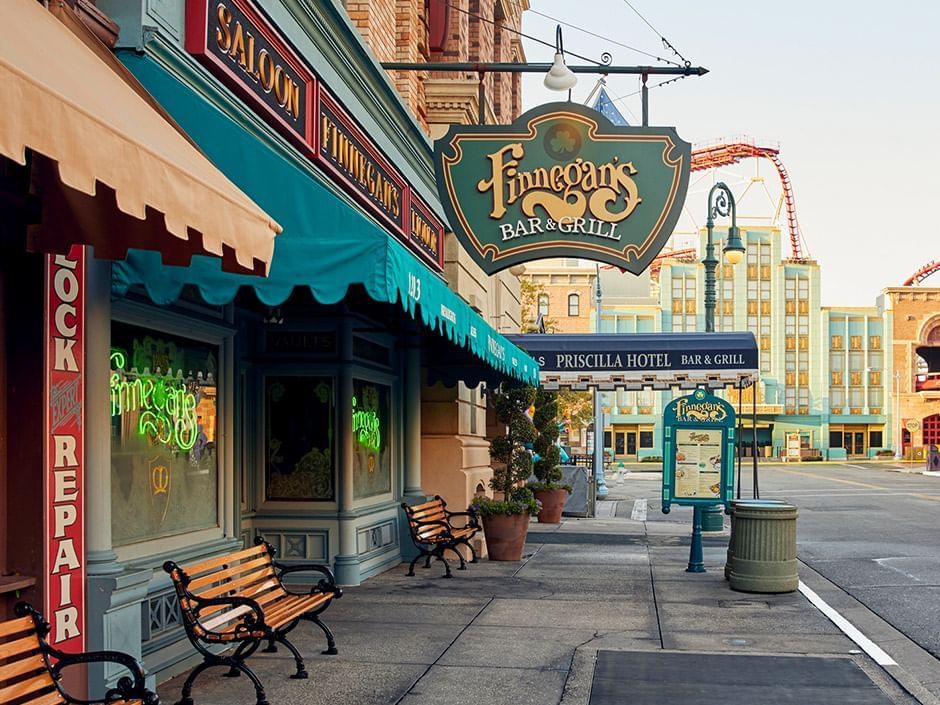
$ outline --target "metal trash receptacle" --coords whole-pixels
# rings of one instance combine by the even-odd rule
[[[744,592],[763,593],[783,593],[797,590],[799,582],[796,554],[796,522],[798,511],[795,506],[788,504],[750,503],[742,502],[736,505],[734,512],[734,534],[730,565],[729,582],[731,589]]]
[[[786,500],[770,499],[736,499],[731,500],[730,517],[730,534],[726,562],[724,569],[724,576],[727,581],[730,575],[733,544],[735,532],[734,512],[736,507],[740,504],[745,503],[768,504],[786,504]]]

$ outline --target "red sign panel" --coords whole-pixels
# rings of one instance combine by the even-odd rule
[[[45,615],[51,624],[50,643],[59,650],[77,652],[84,650],[85,614],[84,478],[84,395],[85,255],[82,246],[72,246],[68,255],[47,255],[45,271],[45,379],[44,526]]]
[[[315,93],[315,78],[303,62],[251,3],[240,0],[187,0],[185,49],[200,60],[205,66],[279,128],[308,149],[313,141],[313,104]]]

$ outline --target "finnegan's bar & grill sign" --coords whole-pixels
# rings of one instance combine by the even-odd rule
[[[443,224],[377,147],[358,123],[323,85],[314,72],[254,4],[247,0],[186,0],[186,49],[267,121],[288,138],[306,155],[436,271],[443,270]]]

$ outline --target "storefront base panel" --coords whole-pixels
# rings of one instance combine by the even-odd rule
[[[149,570],[123,572],[104,576],[87,576],[88,595],[87,600],[88,619],[86,627],[87,645],[88,650],[111,650],[124,652],[140,658],[142,641],[142,622],[141,615],[142,605],[146,604],[147,590],[153,572]],[[89,664],[90,683],[106,682],[107,687],[115,687],[118,679],[126,675],[126,669],[116,664]],[[153,681],[152,675],[148,674],[149,680]]]

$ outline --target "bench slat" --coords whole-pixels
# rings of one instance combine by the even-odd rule
[[[271,564],[267,557],[262,557],[256,559],[235,565],[231,565],[229,568],[219,571],[210,572],[206,574],[192,579],[187,587],[190,593],[200,595],[200,588],[207,585],[212,585],[218,582],[244,574],[259,571],[264,572]]]
[[[41,654],[37,653],[30,656],[18,659],[10,663],[0,666],[0,682],[6,681],[16,677],[20,677],[34,671],[38,672],[46,669],[45,662]]]
[[[0,689],[0,702],[6,703],[29,694],[51,688],[56,688],[54,682],[47,670],[47,672],[41,674],[25,680],[21,681]]]
[[[192,577],[227,564],[243,561],[260,555],[267,552],[265,546],[262,544],[241,551],[213,558],[197,564],[181,566],[184,571]]]
[[[276,574],[269,568],[264,571],[257,571],[253,573],[209,587],[197,593],[193,593],[200,597],[205,598],[217,597],[223,595],[234,592],[239,593],[244,590],[248,591],[255,585],[262,585],[272,580],[276,580]]]
[[[28,705],[65,705],[65,701],[57,690],[53,690],[52,692],[45,693],[38,696],[34,696],[28,701]],[[140,703],[140,701],[122,701],[114,701],[112,705],[116,705],[119,703],[126,703],[126,705],[132,705],[132,703]]]
[[[9,659],[12,657],[23,656],[33,651],[38,651],[40,647],[37,634],[33,633],[25,637],[10,641],[0,644],[0,659]]]
[[[35,625],[31,616],[14,619],[4,622],[0,622],[0,637],[7,637],[15,634],[34,631]]]

